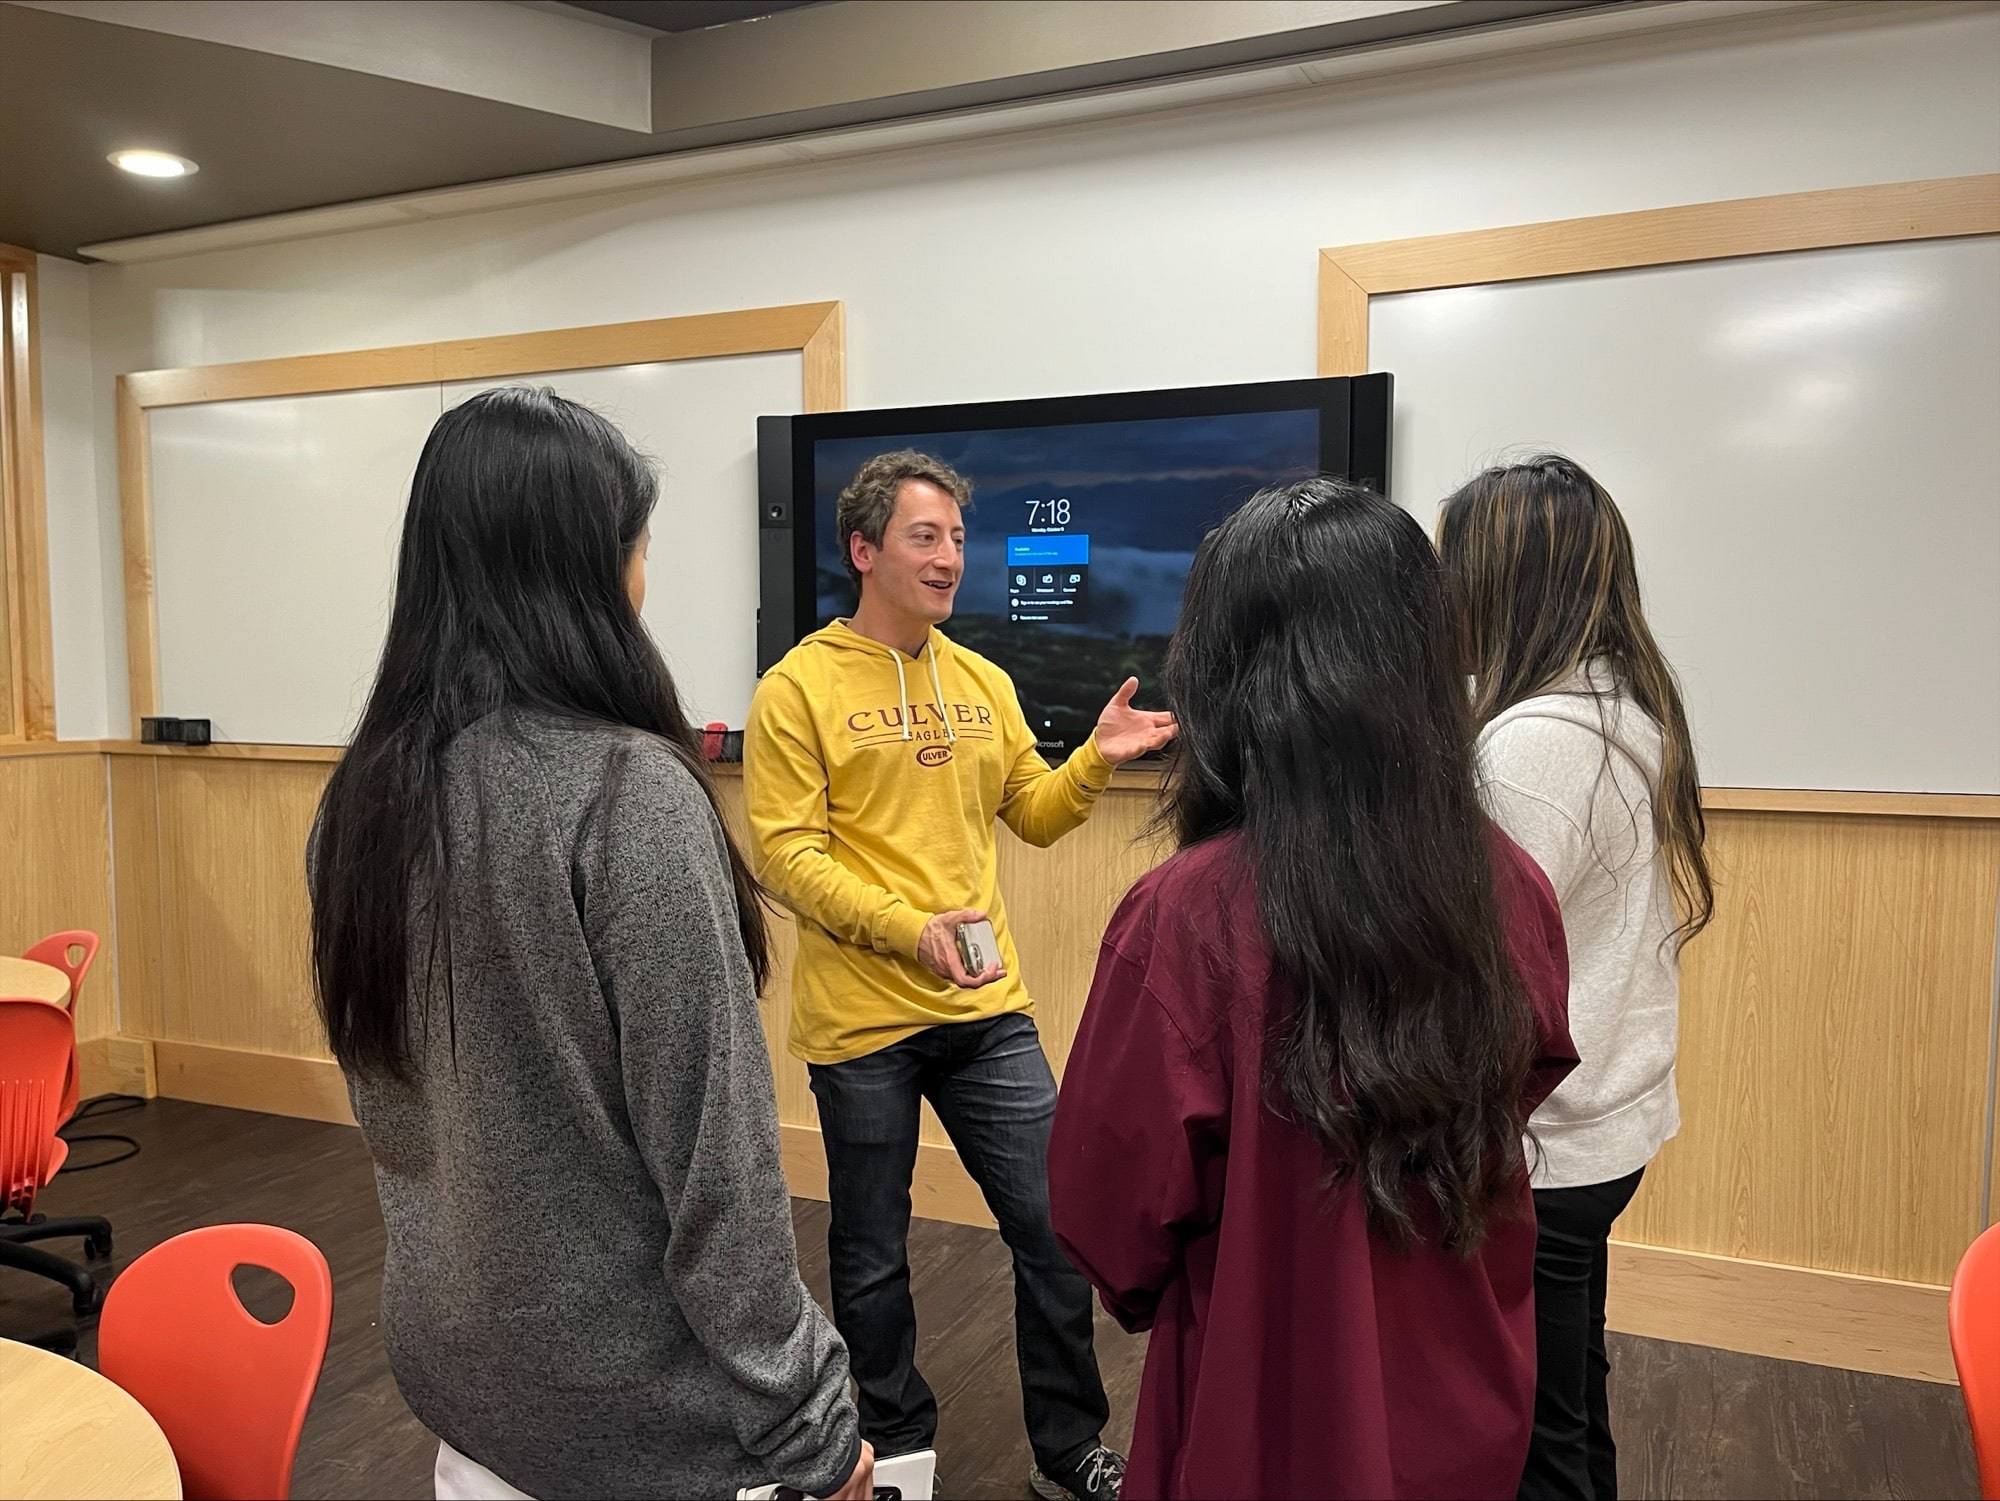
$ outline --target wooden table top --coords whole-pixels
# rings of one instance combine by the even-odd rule
[[[87,1367],[44,1350],[0,1338],[0,1470],[0,1496],[28,1501],[44,1498],[130,1498],[134,1501],[177,1501],[183,1494],[173,1451],[161,1430],[135,1398]]]
[[[69,977],[56,967],[17,957],[0,956],[0,996],[15,998],[35,998],[61,1004],[67,1003],[70,993]]]

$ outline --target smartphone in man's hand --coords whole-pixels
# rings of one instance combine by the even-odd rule
[[[982,919],[977,922],[959,925],[955,931],[960,958],[968,975],[979,976],[1000,962],[1000,952],[995,933],[990,920]]]

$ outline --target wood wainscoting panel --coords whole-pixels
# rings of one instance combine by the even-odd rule
[[[116,953],[121,1031],[141,1038],[157,1035],[162,1031],[165,988],[163,961],[158,760],[152,757],[105,756],[111,808],[114,887],[117,917]]]
[[[175,1099],[347,1125],[355,1124],[341,1070],[330,1058],[291,1055],[161,1040],[152,1043],[160,1094]]]
[[[78,998],[75,1027],[80,1040],[105,1037],[117,1029],[116,968],[111,951],[114,929],[108,808],[104,756],[93,748],[83,752],[0,758],[0,951],[16,955],[53,932],[83,928],[97,933],[103,943]]]
[[[150,1035],[159,1040],[295,1057],[327,1058],[324,1036],[313,1002],[308,963],[309,909],[304,870],[305,841],[330,769],[325,764],[159,758],[159,852],[163,995]],[[172,1095],[167,1058],[160,1059],[161,1091]]]
[[[1679,1066],[1683,1129],[1657,1160],[1619,1228],[1622,1237],[1645,1245],[1925,1284],[1944,1285],[1979,1226],[1997,901],[2000,897],[2000,826],[1991,821],[1714,810],[1708,822],[1718,893],[1715,921],[1685,952]]]
[[[159,1094],[153,1045],[150,1041],[122,1036],[112,1036],[80,1042],[78,1048],[82,1097],[86,1099],[99,1094],[119,1093],[151,1098]]]
[[[2000,850],[2000,820],[1712,808],[1709,828],[1720,893],[1716,921],[1686,954],[1680,1072],[1684,1129],[1651,1170],[1619,1233],[1645,1246],[1941,1286],[1979,1225]],[[121,987],[130,999],[126,1035],[271,1057],[279,1071],[326,1057],[307,977],[303,845],[329,766],[316,762],[113,756],[113,821],[117,828]],[[1001,882],[1045,1044],[1059,1074],[1085,1001],[1103,928],[1122,895],[1160,852],[1140,836],[1156,802],[1150,788],[1114,787],[1089,823],[1045,851],[1001,834]],[[782,1121],[795,1177],[819,1146],[805,1068],[786,1053],[794,924],[783,915],[773,923],[776,966],[762,1008]],[[920,1212],[977,1221],[984,1211],[929,1117],[922,1160],[948,1162],[919,1185]],[[85,822],[103,805],[81,782],[96,756],[0,758],[0,779],[43,774],[70,779]],[[742,780],[726,773],[715,778],[726,821],[742,834]],[[213,1074],[160,1056],[162,1091]],[[157,834],[156,921],[144,889],[149,829]],[[16,791],[9,818],[46,818],[45,800]],[[158,814],[148,819],[150,778],[157,777]],[[157,960],[148,959],[147,923],[156,923]],[[285,1110],[284,1090],[256,1096]]]
[[[2000,1088],[1990,1092],[1989,1103],[1990,1114],[1987,1130],[1989,1176],[1982,1229],[2000,1221]],[[1996,953],[1995,964],[1996,977],[1995,991],[1996,1030],[2000,1030],[2000,953]],[[2000,1079],[1995,1079],[1996,1085],[2000,1085]]]
[[[796,924],[789,910],[773,903],[768,911],[772,959],[770,975],[760,999],[760,1011],[774,1072],[780,1124],[810,1127],[817,1144],[817,1113],[811,1094],[806,1066],[788,1052],[786,1044],[791,1010],[792,967],[796,949]],[[713,779],[724,823],[741,850],[748,851],[748,830],[740,768],[731,767]]]
[[[1606,1326],[1615,1332],[1938,1383],[1956,1383],[1946,1324],[1947,1287],[1810,1270],[1613,1241],[1610,1250]]]
[[[760,998],[760,1009],[774,1073],[780,1122],[811,1126],[816,1132],[818,1119],[806,1064],[788,1051],[787,1042],[791,1012],[792,977],[797,945],[796,920],[788,910],[776,907],[768,913],[772,961],[769,980]]]
[[[1144,835],[1157,803],[1156,791],[1113,788],[1102,795],[1090,821],[1044,850],[1025,844],[1003,827],[1000,832],[999,865],[1000,883],[1024,978],[1036,1006],[1036,1021],[1053,1068],[1060,1079],[1089,993],[1103,936],[1115,911],[1133,884],[1163,859],[1169,847]]]

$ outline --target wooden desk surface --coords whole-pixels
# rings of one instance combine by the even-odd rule
[[[52,966],[21,958],[0,956],[0,996],[16,998],[35,998],[63,1005],[69,999],[70,987],[67,975],[61,970]]]
[[[55,1354],[0,1338],[0,1481],[0,1497],[32,1501],[42,1498],[130,1498],[134,1501],[178,1501],[182,1494],[178,1467],[164,1434],[136,1399],[89,1368]]]

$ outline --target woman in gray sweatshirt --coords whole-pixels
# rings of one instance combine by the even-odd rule
[[[1530,1119],[1532,1178],[1538,1223],[1536,1278],[1538,1378],[1535,1427],[1520,1493],[1523,1498],[1616,1497],[1615,1449],[1608,1418],[1604,1324],[1610,1230],[1638,1187],[1643,1170],[1679,1126],[1675,1081],[1679,948],[1707,922],[1712,906],[1698,775],[1678,684],[1644,619],[1630,535],[1610,495],[1574,461],[1551,455],[1481,473],[1444,503],[1439,551],[1460,586],[1474,691],[1482,798],[1492,818],[1541,865],[1558,897],[1570,955],[1569,1022],[1581,1062]]]
[[[399,1386],[414,1413],[440,1437],[440,1496],[719,1496],[774,1480],[820,1496],[868,1496],[873,1459],[859,1439],[844,1344],[800,1282],[757,995],[768,959],[755,883],[722,826],[670,675],[638,616],[656,477],[609,422],[548,390],[509,388],[479,394],[438,419],[414,476],[387,639],[367,710],[321,804],[310,860],[315,974],[322,1013],[372,1156],[388,1235],[381,1327]]]

